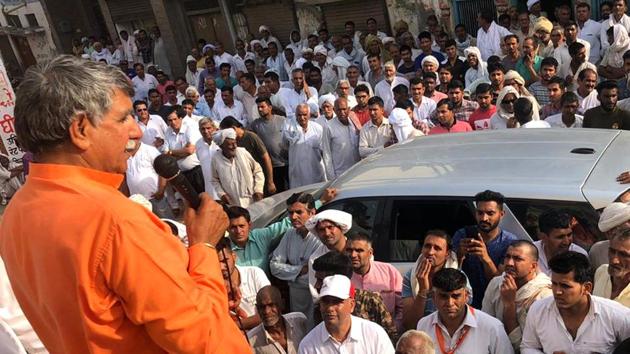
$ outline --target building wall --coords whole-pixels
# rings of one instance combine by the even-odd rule
[[[36,60],[39,63],[51,59],[57,52],[47,18],[41,3],[38,1],[28,1],[26,6],[22,7],[11,13],[11,15],[18,16],[23,28],[29,27],[29,23],[26,16],[28,14],[33,14],[35,17],[40,27],[44,28],[44,31],[27,34],[26,37]],[[7,20],[5,16],[0,16],[0,26],[8,26]],[[10,6],[6,8],[10,9],[14,6]]]
[[[84,36],[89,36],[93,35],[98,37],[107,36],[108,32],[104,25],[100,9],[96,0],[41,0],[42,5],[49,21],[55,43],[58,51],[64,53],[72,53],[72,40],[76,38],[79,39]]]

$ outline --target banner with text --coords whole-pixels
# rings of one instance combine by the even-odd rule
[[[0,57],[0,136],[3,144],[11,161],[16,164],[21,164],[24,151],[18,147],[16,133],[15,135],[14,119],[15,94],[7,74],[4,63]]]

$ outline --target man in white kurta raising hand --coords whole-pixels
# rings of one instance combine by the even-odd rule
[[[321,125],[309,120],[310,114],[310,107],[306,104],[299,104],[296,108],[295,114],[296,118],[295,121],[289,121],[285,126],[282,135],[282,144],[288,148],[289,162],[289,180],[290,188],[294,188],[310,184],[326,181],[326,170],[331,168],[329,148],[324,138],[324,131]]]

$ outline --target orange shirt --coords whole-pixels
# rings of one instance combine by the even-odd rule
[[[0,250],[18,300],[33,327],[51,353],[216,353],[251,353],[250,346],[229,315],[227,297],[216,252],[201,244],[186,249],[170,232],[170,228],[142,206],[130,201],[117,191],[123,176],[74,166],[33,163],[26,183],[16,194],[6,210],[0,229]]]

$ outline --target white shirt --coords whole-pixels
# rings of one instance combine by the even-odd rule
[[[187,117],[183,119],[179,132],[177,133],[169,126],[166,132],[165,142],[167,143],[166,151],[182,149],[189,144],[195,145],[197,141],[201,138],[200,134],[195,122],[190,118]],[[177,161],[179,168],[183,171],[187,171],[192,169],[200,164],[195,153],[192,153],[186,157],[178,160]]]
[[[383,149],[384,149],[384,145],[391,139],[392,128],[387,118],[383,118],[381,125],[379,126],[374,125],[371,120],[364,124],[360,131],[359,142],[359,153],[362,159]]]
[[[485,62],[490,56],[495,55],[502,56],[500,44],[502,43],[503,37],[512,34],[509,30],[499,25],[493,21],[487,31],[480,27],[477,33],[477,47],[479,48],[481,55],[481,59]]]
[[[436,330],[440,330],[444,338],[446,346],[450,348],[454,347],[459,339],[465,326],[470,327],[467,335],[464,340],[459,346],[454,353],[459,354],[485,353],[496,354],[508,354],[515,353],[503,325],[499,320],[481,311],[477,310],[471,311],[471,307],[467,306],[467,313],[461,325],[455,332],[452,338],[447,329],[441,322],[437,311],[419,320],[416,330],[423,331],[431,337],[438,352],[439,346],[436,333]]]
[[[212,158],[216,152],[221,153],[220,148],[213,141],[210,145],[202,138],[197,141],[195,145],[197,150],[195,152],[200,163],[201,164],[202,172],[204,178],[205,192],[214,200],[220,199],[219,198],[211,182],[212,178],[212,171],[211,164]]]
[[[301,89],[299,93],[295,91],[295,89],[284,88],[280,88],[276,95],[277,95],[284,106],[287,118],[295,118],[295,110],[298,104],[306,103],[310,106],[311,113],[319,111],[318,102],[318,95],[317,90],[313,87],[309,87],[310,98],[307,99],[305,93]]]
[[[252,316],[256,314],[256,296],[259,290],[265,286],[270,285],[270,282],[263,270],[257,267],[251,266],[240,266],[236,265],[236,269],[239,271],[241,283],[240,284],[239,289],[241,293],[241,300],[240,307],[248,316]]]
[[[256,102],[256,91],[253,96],[249,93],[243,90],[239,84],[233,88],[235,98],[242,103],[244,111],[245,118],[249,126],[255,119],[259,118],[259,115]]]
[[[359,317],[351,316],[351,325],[350,332],[345,340],[341,343],[337,342],[329,333],[326,328],[324,322],[321,323],[305,336],[300,344],[298,352],[300,354],[391,354],[395,353],[392,343],[384,329],[377,324]]]
[[[326,133],[328,146],[330,153],[331,166],[326,169],[328,180],[336,178],[360,160],[358,148],[359,131],[348,118],[348,126],[341,123],[337,117],[333,117],[323,129]]]
[[[583,119],[582,115],[575,114],[575,121],[570,127],[566,126],[564,122],[562,120],[562,113],[560,113],[548,117],[543,121],[546,122],[553,128],[555,127],[558,128],[582,128]]]
[[[322,126],[312,121],[308,122],[306,131],[296,123],[295,119],[289,119],[284,126],[282,134],[282,145],[288,149],[289,163],[289,182],[291,188],[322,182],[326,180],[325,162],[328,161],[328,151],[324,142],[324,131]]]
[[[418,121],[426,123],[431,125],[429,120],[430,116],[436,108],[436,102],[431,99],[423,96],[421,102],[418,106],[415,101],[411,100],[414,106],[414,118]]]
[[[521,354],[551,353],[558,351],[574,354],[611,353],[617,344],[630,336],[630,310],[614,301],[595,296],[590,296],[591,304],[589,311],[578,329],[576,338],[574,340],[567,330],[555,303],[554,297],[550,297],[536,301],[530,308],[527,318],[521,346]]]
[[[551,277],[551,270],[548,265],[548,260],[546,255],[544,251],[544,247],[542,243],[542,239],[534,242],[534,244],[538,250],[539,256],[538,264],[539,268],[539,271]],[[569,251],[578,252],[588,257],[588,253],[581,247],[573,243],[569,247]]]
[[[225,103],[221,102],[215,102],[213,109],[215,116],[219,117],[219,122],[227,116],[231,116],[237,119],[244,127],[248,126],[248,122],[246,118],[243,104],[239,100],[234,99],[233,105],[229,107]]]
[[[138,124],[143,134],[141,140],[142,143],[153,146],[155,139],[158,138],[165,139],[165,133],[168,127],[164,120],[161,116],[157,115],[149,115],[149,119],[145,125],[142,121],[138,120]]]
[[[383,100],[385,107],[384,106],[385,113],[387,117],[394,107],[395,103],[394,100],[393,89],[398,85],[402,84],[409,88],[409,82],[406,78],[395,76],[391,83],[387,82],[387,80],[383,80],[376,84],[375,89],[375,96],[379,96]]]
[[[23,313],[13,292],[4,263],[0,257],[0,353],[7,354],[25,354],[24,348],[30,353],[48,353]]]
[[[145,73],[144,79],[142,79],[138,76],[136,76],[131,80],[132,82],[135,94],[133,99],[134,101],[138,100],[142,100],[148,103],[148,91],[151,89],[156,89],[159,84],[156,78],[152,74]]]
[[[600,39],[601,23],[588,19],[584,24],[582,28],[579,28],[578,38],[582,39],[590,43],[590,47],[591,49],[588,61],[594,64],[600,60],[601,56],[601,46]]]
[[[244,148],[238,147],[233,158],[229,159],[224,156],[223,153],[217,153],[213,155],[211,163],[211,181],[213,188],[219,196],[228,195],[232,202],[232,204],[246,208],[254,201],[254,194],[258,193],[262,194],[264,185],[265,178],[261,166],[256,162],[248,151]]]
[[[91,57],[92,61],[98,62],[104,58],[109,65],[112,59],[112,54],[107,48],[103,48],[99,53],[95,50],[91,53]]]
[[[140,143],[140,147],[136,153],[127,160],[126,181],[129,188],[130,195],[136,194],[140,194],[149,200],[152,199],[152,195],[158,190],[158,176],[153,167],[153,163],[156,157],[160,155],[160,153],[154,146],[143,143]]]
[[[586,97],[582,97],[577,91],[577,89],[575,92],[578,97],[579,105],[578,109],[578,113],[583,114],[589,109],[596,107],[601,105],[599,99],[598,101],[598,96],[597,92],[594,88]]]

